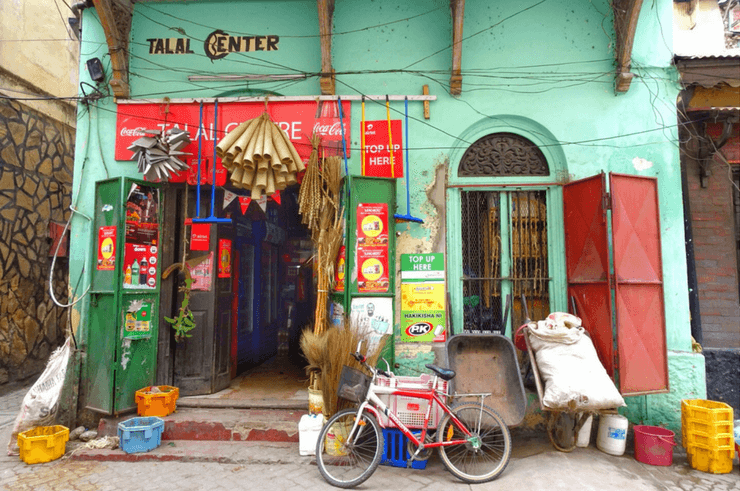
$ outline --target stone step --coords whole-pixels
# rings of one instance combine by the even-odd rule
[[[307,410],[283,409],[244,409],[222,408],[196,408],[184,407],[163,418],[165,424],[162,436],[162,441],[260,441],[297,443],[299,441],[298,422],[303,414],[307,414]],[[117,436],[118,423],[136,417],[135,413],[123,416],[101,418],[98,428],[98,438],[109,436]]]
[[[189,462],[213,462],[225,464],[314,464],[316,459],[312,456],[299,456],[299,444],[292,442],[257,441],[228,441],[162,440],[161,445],[147,452],[133,453],[126,453],[120,447],[115,449],[93,449],[85,448],[80,442],[69,442],[66,450],[67,458],[74,460],[117,462],[170,461]]]

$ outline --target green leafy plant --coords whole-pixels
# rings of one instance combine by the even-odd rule
[[[176,317],[172,318],[165,316],[165,320],[170,324],[175,331],[175,340],[178,342],[183,341],[187,338],[193,336],[188,332],[196,327],[193,314],[189,307],[191,288],[193,281],[189,276],[184,281],[184,286],[180,287],[179,291],[183,293],[183,300]]]

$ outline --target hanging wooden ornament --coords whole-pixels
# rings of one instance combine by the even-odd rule
[[[128,149],[134,152],[131,160],[136,160],[138,164],[138,170],[146,180],[156,182],[167,182],[175,173],[186,170],[190,167],[180,157],[191,154],[180,150],[190,144],[189,132],[178,128],[172,128],[163,133],[159,130],[144,130],[147,135],[136,140]]]

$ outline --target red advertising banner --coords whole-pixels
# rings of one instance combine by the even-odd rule
[[[231,278],[231,267],[232,241],[228,239],[219,239],[218,248],[218,278]]]
[[[382,292],[387,292],[389,287],[388,258],[388,203],[359,203],[356,211],[357,233],[357,285],[359,293]]]
[[[387,292],[389,287],[388,258],[388,250],[387,246],[380,246],[378,247],[366,247],[358,248],[357,252],[358,270],[358,291],[362,293],[379,292]]]
[[[365,141],[365,160],[363,167],[363,175],[376,177],[397,178],[404,176],[402,125],[402,120],[391,120],[391,136],[393,151],[393,172],[391,168],[390,145],[387,119],[376,121],[366,121],[363,130]]]
[[[214,131],[214,104],[204,105],[203,121],[198,132],[200,108],[199,102],[188,103],[150,104],[119,104],[117,110],[115,160],[131,160],[133,153],[126,148],[143,135],[143,130],[165,130],[176,127],[190,132],[191,144],[181,150],[190,153],[197,163],[199,137],[202,136],[201,147],[201,159],[212,159],[214,138],[220,140],[242,122],[260,116],[265,110],[265,102],[227,102],[219,104],[218,121],[218,131]],[[341,150],[342,125],[346,141],[351,142],[350,101],[342,101],[343,125],[339,121],[337,103],[330,101],[319,104],[314,101],[268,101],[267,112],[271,118],[288,136],[303,159],[308,159],[311,151],[310,136],[315,132],[321,135],[326,155],[332,155],[332,148]],[[202,168],[201,175],[203,180],[205,174],[211,175]],[[349,142],[346,149],[349,157]]]
[[[157,275],[157,245],[152,245],[131,243],[127,242],[125,245],[124,264],[124,276],[123,287],[137,289],[153,289],[156,287]]]
[[[210,249],[210,233],[211,227],[209,223],[193,223],[191,226],[191,238],[190,249],[193,251],[205,251]]]
[[[372,204],[364,203],[360,203],[357,207],[357,213],[356,217],[357,225],[357,237],[358,247],[367,246],[371,246],[388,245],[388,207],[387,203],[376,203]]]
[[[134,184],[129,191],[126,203],[125,238],[123,265],[123,289],[155,289],[157,285],[157,265],[159,234],[159,189],[149,186]]]
[[[115,270],[116,252],[117,226],[100,226],[98,232],[98,247],[97,270]]]
[[[335,267],[335,277],[334,292],[345,292],[345,279],[346,257],[346,250],[345,246],[341,246],[338,254],[337,261]]]

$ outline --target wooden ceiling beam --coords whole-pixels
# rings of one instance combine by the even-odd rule
[[[317,6],[319,23],[321,54],[321,68],[320,87],[322,95],[335,95],[336,88],[334,70],[332,67],[332,50],[331,52],[333,15],[335,5],[334,0],[317,0]]]
[[[462,76],[461,72],[462,56],[463,27],[465,0],[450,0],[450,5],[452,21],[452,63],[450,83],[450,94],[454,96],[462,94]]]
[[[614,22],[614,26],[616,34],[616,59],[617,63],[615,85],[615,89],[616,93],[624,93],[628,91],[634,74],[630,72],[631,66],[631,56],[637,24],[642,6],[643,0],[613,0]]]
[[[131,13],[126,7],[130,8],[131,4],[127,2],[120,2],[116,3],[112,0],[92,0],[102,26],[104,30],[111,60],[112,73],[109,83],[116,98],[128,98],[130,94],[130,88],[128,78],[128,59],[127,44],[131,23]]]

